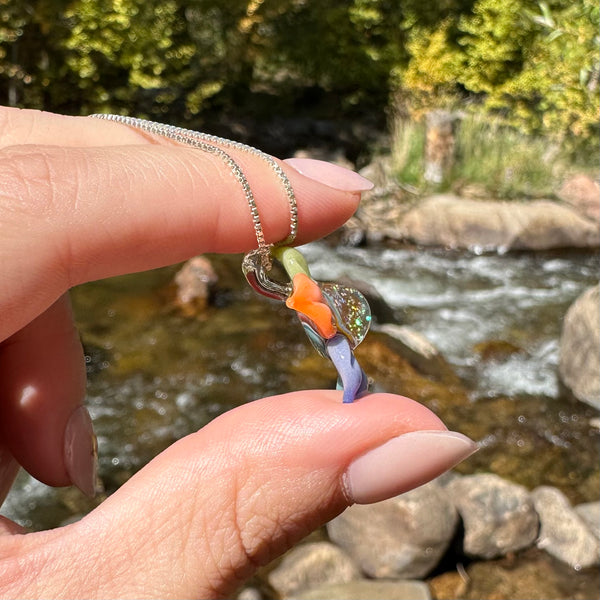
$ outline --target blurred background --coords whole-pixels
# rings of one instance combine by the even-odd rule
[[[327,239],[303,248],[316,279],[351,282],[366,293],[374,310],[374,327],[357,354],[375,389],[404,394],[430,406],[448,425],[480,442],[480,451],[416,501],[430,516],[410,512],[410,496],[370,510],[386,512],[382,531],[365,529],[377,513],[353,514],[317,532],[283,561],[270,565],[240,593],[247,598],[311,597],[384,598],[598,598],[600,377],[598,295],[600,193],[598,185],[600,8],[591,0],[441,0],[437,2],[377,0],[0,0],[0,104],[72,114],[120,113],[183,126],[247,142],[279,157],[311,155],[359,170],[376,184],[351,222]],[[202,426],[223,411],[265,395],[336,385],[334,370],[313,352],[291,310],[255,295],[243,281],[239,256],[204,256],[181,265],[79,286],[71,294],[85,347],[88,372],[88,403],[99,439],[100,478],[105,492],[92,502],[73,489],[50,489],[22,472],[1,512],[33,530],[54,527],[85,514],[170,443]],[[323,593],[322,584],[341,586]]]

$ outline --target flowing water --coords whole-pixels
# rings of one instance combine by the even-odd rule
[[[510,255],[458,253],[436,250],[385,249],[380,251],[358,248],[332,249],[316,244],[304,249],[314,276],[320,279],[338,279],[342,277],[363,280],[372,284],[398,313],[398,319],[425,335],[473,386],[475,395],[508,395],[529,394],[556,397],[559,393],[556,371],[558,363],[558,344],[562,319],[570,303],[587,287],[598,282],[600,260],[598,254],[541,254],[527,253]],[[476,352],[478,345],[488,341],[501,341],[510,345],[514,351],[507,361],[479,361]]]
[[[490,450],[476,466],[510,476],[529,473],[523,483],[533,486],[547,480],[565,486],[573,500],[593,500],[598,479],[597,431],[591,424],[598,414],[584,405],[569,403],[561,397],[556,375],[561,321],[570,303],[585,289],[598,281],[599,255],[584,253],[481,255],[430,250],[375,248],[333,248],[320,242],[302,248],[317,279],[332,280],[345,277],[373,284],[394,310],[396,320],[421,332],[442,351],[464,382],[470,399],[459,415],[463,422],[478,427],[474,432]],[[256,398],[300,388],[331,387],[336,374],[311,350],[295,317],[283,306],[255,295],[242,280],[239,256],[211,257],[221,280],[214,305],[198,318],[185,317],[173,308],[171,283],[176,267],[87,284],[73,290],[73,303],[86,350],[89,379],[87,400],[99,439],[100,475],[109,494],[165,447],[230,408]],[[94,507],[74,489],[53,490],[22,473],[1,512],[33,529],[52,527]],[[482,353],[489,342],[512,349],[483,361]],[[540,455],[540,438],[551,466],[535,463],[528,471],[522,465]],[[531,453],[523,455],[530,443]]]

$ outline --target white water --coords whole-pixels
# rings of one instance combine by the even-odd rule
[[[559,390],[556,373],[559,357],[559,341],[563,318],[569,306],[581,292],[598,282],[599,254],[579,253],[476,254],[429,250],[366,248],[331,248],[324,244],[316,243],[302,247],[314,277],[323,281],[344,278],[364,281],[374,286],[396,312],[399,321],[414,328],[428,338],[472,385],[476,396],[531,394],[557,397]],[[515,345],[524,351],[501,360],[480,361],[474,351],[475,344],[490,340],[502,340]]]

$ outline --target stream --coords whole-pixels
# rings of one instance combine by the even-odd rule
[[[332,247],[322,242],[302,247],[316,279],[333,280],[345,277],[374,285],[394,311],[395,320],[424,334],[453,366],[467,392],[468,402],[441,415],[447,422],[479,440],[484,449],[470,468],[492,471],[532,487],[544,483],[562,488],[574,503],[598,499],[598,412],[562,397],[556,375],[561,321],[569,305],[588,287],[597,284],[600,262],[598,253],[472,254],[429,249]],[[294,316],[282,304],[259,297],[247,286],[240,271],[240,256],[210,256],[220,279],[214,305],[198,318],[185,317],[173,308],[171,283],[178,266],[86,284],[73,290],[72,299],[85,348],[88,371],[88,404],[98,437],[100,473],[106,493],[91,502],[75,489],[51,489],[22,472],[1,511],[32,530],[55,527],[89,511],[164,448],[229,409],[262,396],[304,388],[331,387],[336,379],[333,370],[312,350]],[[483,360],[486,343],[501,343],[511,351]]]

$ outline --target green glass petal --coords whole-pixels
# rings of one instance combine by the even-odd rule
[[[281,262],[291,281],[297,273],[303,273],[312,279],[308,265],[303,255],[297,250],[291,247],[282,246],[272,248],[271,253],[275,258]]]

